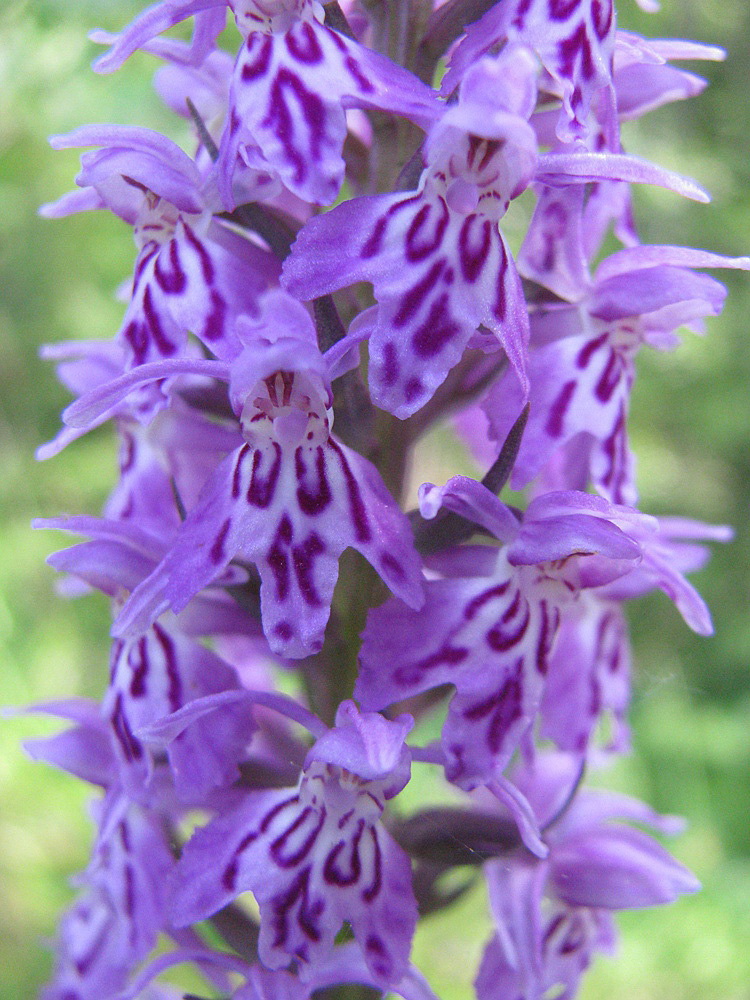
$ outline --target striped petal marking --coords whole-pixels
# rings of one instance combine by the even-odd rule
[[[538,52],[546,69],[563,85],[563,102],[574,131],[581,132],[591,101],[597,90],[611,83],[612,64],[615,35],[615,18],[612,0],[521,0],[512,23],[513,32],[522,40],[527,40]]]
[[[344,107],[357,105],[419,115],[432,101],[429,90],[407,72],[323,24],[323,6],[310,0],[234,0],[233,7],[238,28],[246,38],[237,58],[230,93],[230,112],[222,141],[219,165],[225,197],[231,198],[231,179],[242,143],[256,144],[287,187],[304,200],[323,205],[334,202],[344,177],[342,149],[347,130]]]
[[[330,435],[329,393],[319,373],[279,371],[260,380],[247,394],[240,418],[245,444],[222,461],[179,531],[172,548],[159,567],[134,592],[119,621],[119,634],[139,635],[167,606],[179,612],[197,592],[214,581],[233,558],[257,564],[261,579],[261,610],[264,630],[272,649],[280,655],[300,658],[320,650],[338,572],[338,557],[349,545],[361,551],[391,589],[414,607],[422,602],[421,565],[416,554],[409,524],[371,464]]]
[[[379,820],[385,805],[387,779],[366,779],[337,765],[312,760],[304,770],[299,788],[251,794],[243,805],[197,832],[185,848],[178,872],[179,887],[172,905],[179,925],[186,925],[211,914],[245,891],[252,890],[259,904],[261,921],[259,949],[262,962],[271,969],[286,967],[293,959],[299,963],[302,979],[329,954],[343,923],[348,921],[372,974],[383,984],[396,982],[405,972],[417,915],[408,856],[392,839]]]
[[[377,708],[446,683],[455,685],[456,693],[450,704],[442,736],[448,778],[466,788],[490,779],[495,772],[506,765],[535,717],[544,687],[550,653],[561,623],[561,608],[577,595],[569,572],[570,560],[538,567],[511,567],[501,549],[495,572],[491,577],[449,579],[427,583],[427,603],[419,615],[392,602],[371,613],[364,635],[360,674],[355,694],[366,708]]]
[[[183,213],[144,187],[144,206],[133,231],[139,251],[134,274],[131,300],[120,335],[130,353],[132,366],[181,354],[184,350],[188,332],[193,332],[217,357],[230,358],[237,354],[239,349],[232,328],[233,315],[222,270],[222,251],[199,235],[207,220],[202,216]]]

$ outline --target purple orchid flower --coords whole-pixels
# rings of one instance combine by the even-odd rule
[[[499,44],[521,43],[534,51],[551,77],[551,88],[563,101],[558,130],[561,139],[568,141],[585,136],[588,111],[594,97],[605,87],[612,93],[612,65],[615,42],[615,18],[612,0],[512,0],[512,2],[495,4],[482,18],[468,27],[465,36],[451,56],[449,71],[443,82],[443,93],[451,93],[476,60]]]
[[[615,942],[612,911],[665,904],[700,888],[697,879],[649,835],[624,823],[636,821],[663,833],[675,833],[682,825],[672,817],[660,816],[638,801],[624,796],[585,790],[565,809],[578,770],[574,759],[545,754],[515,776],[521,790],[535,808],[542,828],[547,827],[548,855],[543,859],[527,857],[487,863],[486,872],[496,935],[487,946],[475,985],[479,1000],[500,1000],[511,995],[523,1000],[537,1000],[554,988],[556,997],[573,998],[581,977],[596,951],[612,952]]]
[[[595,734],[603,719],[608,720],[610,731],[603,752],[623,754],[631,748],[627,715],[630,699],[631,655],[627,624],[621,605],[613,600],[605,600],[594,590],[581,593],[575,607],[569,609],[563,618],[552,654],[539,710],[541,739],[551,739],[560,750],[588,757],[596,755]]]
[[[167,881],[174,862],[157,817],[131,804],[121,795],[112,792],[104,801],[99,812],[99,831],[91,863],[77,881],[81,893],[63,918],[59,934],[58,955],[53,979],[44,992],[45,1000],[94,1000],[116,996],[126,983],[131,969],[151,951],[159,934],[167,925]]]
[[[394,600],[371,612],[363,636],[360,672],[354,694],[366,709],[379,709],[417,693],[448,683],[457,687],[441,734],[448,779],[466,787],[493,780],[528,733],[539,708],[554,642],[567,609],[583,589],[614,587],[635,573],[638,591],[660,587],[672,598],[690,626],[705,635],[711,632],[710,618],[702,599],[665,557],[656,519],[585,493],[551,493],[533,499],[522,521],[481,484],[456,476],[443,487],[422,486],[420,503],[423,516],[435,517],[441,505],[473,521],[504,543],[500,549],[473,546],[437,561],[448,575],[426,583],[426,606],[417,614]]]
[[[626,248],[604,260],[590,279],[574,229],[582,224],[576,199],[556,192],[545,198],[518,262],[522,273],[570,300],[537,307],[531,318],[532,342],[528,371],[531,386],[529,419],[512,477],[513,488],[521,489],[546,468],[545,481],[549,488],[585,488],[589,482],[612,502],[632,504],[636,501],[634,461],[627,439],[626,424],[635,372],[635,356],[643,345],[669,351],[680,342],[674,331],[682,324],[700,331],[703,317],[720,314],[727,290],[718,281],[693,269],[707,267],[750,269],[750,257],[732,258],[682,247],[644,246]],[[494,439],[504,440],[525,402],[526,392],[508,372],[498,382],[483,403]],[[568,267],[548,266],[564,254]],[[549,464],[560,448],[566,452],[554,466]]]
[[[315,966],[330,954],[343,921],[348,921],[372,974],[382,986],[398,982],[407,971],[408,955],[417,915],[408,857],[379,823],[386,801],[399,793],[410,778],[410,756],[404,742],[414,720],[405,715],[391,722],[374,713],[359,713],[353,702],[343,702],[337,712],[336,727],[321,735],[308,753],[298,789],[250,793],[237,809],[219,816],[195,834],[185,848],[178,868],[171,908],[179,925],[188,925],[216,911],[247,889],[252,890],[261,907],[260,957],[267,967],[278,970],[296,958],[303,979],[314,973]]]
[[[50,140],[56,149],[95,145],[102,149],[82,155],[82,169],[77,179],[80,189],[41,210],[51,218],[87,209],[107,208],[133,226],[138,251],[131,298],[119,336],[127,350],[131,367],[155,359],[184,354],[188,331],[194,333],[214,355],[228,360],[236,356],[241,348],[233,328],[238,314],[257,314],[257,298],[273,281],[279,268],[273,256],[216,220],[210,190],[193,161],[171,141],[145,128],[120,126],[86,126]]]
[[[345,107],[359,107],[397,113],[424,125],[439,115],[439,106],[431,90],[405,69],[322,23],[322,6],[312,0],[184,0],[152,6],[119,36],[109,53],[97,60],[95,68],[104,73],[116,69],[129,55],[159,33],[198,11],[214,7],[231,8],[244,42],[238,53],[230,89],[229,112],[221,145],[218,172],[220,187],[228,207],[233,207],[232,178],[242,147],[256,148],[294,194],[315,204],[330,204],[338,194],[344,175],[342,149],[346,133]]]
[[[109,684],[100,709],[112,747],[117,782],[131,799],[150,805],[163,794],[164,778],[160,765],[165,758],[179,800],[201,804],[214,788],[227,786],[237,778],[237,769],[255,729],[248,706],[239,702],[221,706],[209,721],[200,717],[167,744],[141,739],[140,731],[193,702],[223,692],[236,692],[241,688],[234,669],[213,652],[200,645],[193,636],[247,632],[252,626],[233,604],[218,594],[195,601],[191,610],[178,618],[156,624],[137,640],[115,640],[111,651]],[[55,527],[92,535],[92,540],[55,554],[48,559],[51,565],[110,595],[116,607],[122,604],[124,591],[133,589],[155,566],[164,547],[144,531],[124,523],[82,518],[37,522],[37,526]]]
[[[448,109],[430,134],[424,150],[427,167],[415,193],[356,198],[307,223],[284,267],[284,286],[299,298],[311,298],[362,279],[372,281],[379,306],[370,338],[370,382],[375,403],[404,418],[424,405],[460,358],[473,333],[482,323],[505,349],[522,379],[528,326],[522,289],[509,251],[497,225],[511,201],[529,184],[536,160],[536,141],[527,119],[534,107],[536,66],[528,51],[518,48],[499,62],[485,61],[468,75],[462,86],[460,103]]]
[[[118,636],[138,636],[168,607],[179,612],[199,590],[215,581],[234,558],[257,563],[261,578],[261,607],[265,633],[274,652],[286,657],[301,657],[320,649],[337,576],[338,556],[349,545],[361,551],[393,591],[415,608],[423,601],[420,563],[414,549],[409,524],[370,463],[331,436],[330,369],[317,348],[315,329],[305,308],[280,292],[266,297],[263,316],[257,325],[245,324],[246,348],[231,368],[230,399],[246,442],[221,462],[206,484],[195,507],[189,513],[162,563],[134,592],[115,625]],[[139,380],[137,374],[96,392],[95,408],[83,397],[77,410],[93,421]],[[143,381],[182,370],[230,373],[215,364],[165,362],[149,366]]]
[[[660,184],[700,200],[705,195],[692,183],[623,154],[592,152],[575,148],[538,154],[535,134],[528,121],[536,102],[536,61],[527,49],[514,45],[497,58],[482,60],[463,76],[458,103],[448,107],[423,146],[426,165],[416,192],[356,198],[306,223],[283,267],[282,285],[299,299],[312,299],[358,281],[372,281],[378,308],[357,318],[349,334],[353,342],[370,336],[370,385],[374,402],[403,419],[423,406],[459,360],[478,328],[489,332],[475,338],[484,351],[503,347],[524,393],[526,389],[528,321],[526,304],[516,268],[497,223],[513,200],[533,181],[564,188],[606,178]]]
[[[162,748],[159,743],[151,744],[139,734],[142,729],[197,699],[221,692],[238,690],[238,682],[234,670],[217,655],[162,624],[156,624],[137,640],[115,640],[111,656],[110,683],[101,711],[109,718],[114,736],[113,743],[126,790],[133,799],[149,795],[157,759],[165,749],[177,796],[183,801],[202,803],[213,788],[227,786],[238,778],[238,766],[255,729],[247,707],[239,705],[227,706],[211,715],[211,719],[199,719]]]

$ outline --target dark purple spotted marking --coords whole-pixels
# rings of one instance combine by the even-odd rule
[[[134,273],[134,292],[138,291],[138,286],[142,276],[147,266],[160,251],[161,245],[155,242],[150,242],[141,252],[136,262]]]
[[[577,384],[576,380],[569,380],[563,386],[551,406],[548,414],[548,418],[545,427],[545,431],[550,437],[559,438],[563,432],[565,417],[576,390]]]
[[[300,78],[286,67],[280,67],[271,87],[268,112],[260,125],[273,129],[282,147],[287,161],[294,170],[294,178],[297,183],[302,183],[308,175],[308,158],[316,163],[321,162],[323,142],[328,138],[326,130],[327,116],[325,105],[320,96],[307,88]],[[295,99],[308,130],[308,145],[303,156],[295,141],[294,121],[287,102],[289,96]]]
[[[449,297],[447,293],[442,293],[433,302],[427,317],[424,322],[415,332],[412,338],[412,346],[417,356],[424,359],[432,357],[439,353],[448,343],[461,333],[461,327],[452,317],[449,306]]]
[[[497,273],[496,290],[495,300],[492,309],[493,314],[497,320],[501,323],[505,322],[507,311],[507,296],[505,283],[506,275],[508,268],[508,256],[504,241],[500,238],[498,241],[498,247],[500,254],[500,259]]]
[[[162,650],[164,657],[166,674],[168,681],[168,700],[172,711],[176,711],[182,704],[182,684],[177,662],[176,652],[173,640],[158,623],[153,625],[153,631],[157,641]]]
[[[225,544],[231,525],[231,518],[227,518],[221,526],[213,542],[209,551],[209,559],[216,567],[225,561]]]
[[[83,978],[89,973],[97,957],[103,953],[107,937],[113,932],[110,918],[107,923],[100,929],[87,949],[81,955],[73,957],[73,964],[79,975]],[[74,1000],[80,1000],[80,994],[72,993]]]
[[[378,956],[384,956],[386,953],[386,948],[381,938],[375,934],[371,934],[366,938],[365,947],[368,953],[373,953]]]
[[[536,653],[536,669],[541,676],[546,676],[549,664],[549,656],[558,632],[560,621],[560,611],[556,608],[550,610],[546,601],[540,601],[541,622]]]
[[[274,496],[280,473],[282,458],[282,449],[276,441],[271,442],[274,454],[267,475],[263,475],[261,469],[264,463],[264,459],[268,457],[269,449],[256,449],[253,455],[253,459],[250,483],[247,493],[247,499],[248,503],[259,508],[264,509],[270,505]]]
[[[599,627],[597,660],[601,657],[609,674],[614,675],[627,669],[628,658],[627,653],[627,636],[621,620],[616,615],[608,614],[603,617]]]
[[[277,837],[273,840],[269,847],[269,853],[274,862],[280,867],[285,869],[295,867],[305,859],[314,845],[323,826],[327,815],[325,807],[322,806],[318,813],[309,806],[305,806],[288,827]],[[292,838],[306,826],[310,827],[301,843],[295,847],[291,846]]]
[[[557,259],[560,239],[564,234],[564,230],[567,214],[564,208],[558,203],[552,203],[547,206],[544,213],[547,222],[547,226],[541,235],[544,242],[544,246],[541,256],[541,262],[537,265],[542,272],[550,273],[555,267]]]
[[[543,935],[543,944],[547,945],[556,932],[561,926],[565,918],[563,914],[559,913],[548,923]]]
[[[504,653],[516,646],[525,637],[530,621],[530,610],[528,603],[524,602],[524,611],[521,619],[516,628],[510,631],[504,631],[498,623],[487,631],[485,638],[488,645],[494,653]]]
[[[584,370],[589,364],[592,358],[596,353],[607,341],[609,334],[606,332],[596,338],[587,342],[580,350],[576,356],[575,363],[579,370]]]
[[[279,523],[273,542],[266,556],[266,560],[274,576],[276,591],[276,596],[279,601],[284,601],[288,597],[290,584],[289,561],[286,549],[290,547],[293,536],[293,530],[291,522],[285,513]]]
[[[372,880],[369,885],[362,890],[362,897],[365,902],[369,904],[379,895],[382,887],[382,853],[378,836],[377,831],[373,826],[367,826],[365,833],[372,840],[373,858],[373,873]]]
[[[400,301],[398,310],[395,314],[392,321],[395,327],[404,327],[415,315],[437,283],[445,266],[445,261],[441,259],[433,264],[423,277],[404,294]]]
[[[244,836],[238,845],[228,865],[226,866],[222,875],[222,884],[227,891],[234,891],[239,867],[240,857],[247,847],[257,839],[258,835],[258,831],[251,831]]]
[[[210,294],[210,308],[203,326],[202,335],[202,340],[212,343],[218,340],[223,336],[226,326],[227,306],[225,301],[221,294],[215,289],[211,289]]]
[[[350,809],[341,816],[338,820],[337,825],[340,830],[345,826],[355,813],[355,809]]]
[[[398,201],[390,205],[384,215],[377,219],[373,228],[363,244],[359,254],[362,259],[369,259],[381,251],[386,229],[390,220],[401,211],[409,206],[422,201],[422,196],[417,194]]]
[[[372,534],[366,510],[358,483],[352,472],[343,450],[333,437],[329,439],[328,446],[337,455],[345,481],[351,518],[355,529],[355,536],[357,541],[364,544],[371,540]]]
[[[264,76],[267,72],[271,62],[273,47],[273,38],[268,35],[254,34],[249,37],[245,43],[242,61],[241,80],[246,83]]]
[[[136,320],[132,320],[125,329],[123,335],[127,343],[129,343],[133,353],[133,358],[136,365],[140,365],[144,362],[147,355],[149,343],[148,334],[145,324]]]
[[[469,650],[463,647],[446,644],[438,650],[413,664],[405,666],[400,666],[394,671],[393,678],[396,683],[405,686],[409,686],[420,683],[425,674],[441,666],[455,667],[464,662],[469,655]]]
[[[380,250],[388,221],[384,216],[377,219],[373,229],[365,241],[360,250],[359,255],[361,259],[368,259],[376,255]]]
[[[523,695],[522,676],[523,659],[521,657],[516,663],[511,673],[506,678],[498,690],[490,696],[464,710],[463,715],[470,722],[479,722],[488,721],[486,740],[491,754],[497,754],[501,751],[506,737],[511,728],[522,716],[522,699]]]
[[[128,854],[131,852],[131,844],[129,831],[126,823],[124,820],[119,823],[118,828],[119,837],[124,851]]]
[[[321,63],[324,57],[322,48],[312,25],[308,22],[299,22],[283,37],[288,52],[296,61],[306,65],[313,65]]]
[[[581,72],[585,80],[591,80],[595,74],[595,68],[591,48],[591,44],[586,31],[585,23],[580,23],[572,35],[560,41],[558,47],[561,74],[568,79],[574,76],[575,61],[579,61]],[[575,90],[573,95],[577,103],[581,99],[580,89],[577,94]]]
[[[418,377],[413,376],[407,380],[404,386],[404,399],[408,404],[412,404],[424,394],[425,390],[424,385]]]
[[[515,617],[521,604],[521,594],[520,590],[516,589],[512,600],[501,616],[500,621],[501,623],[506,624]]]
[[[620,358],[615,350],[611,350],[607,359],[606,364],[595,386],[595,396],[603,403],[607,403],[617,389],[622,380],[623,366]]]
[[[379,559],[381,567],[387,575],[402,581],[405,576],[404,568],[397,558],[390,552],[384,550],[379,553]]]
[[[321,606],[322,602],[317,590],[314,579],[314,565],[316,558],[326,552],[326,547],[318,534],[313,531],[302,544],[292,547],[292,559],[299,589],[305,603],[312,608]]]
[[[619,409],[618,416],[611,433],[602,441],[602,449],[607,461],[607,468],[601,480],[608,486],[612,493],[612,500],[617,503],[624,503],[623,488],[627,479],[628,453],[626,430],[626,404],[622,402]]]
[[[559,945],[558,950],[560,955],[569,955],[581,951],[586,944],[586,933],[578,916],[569,919],[569,926],[562,940]]]
[[[289,936],[289,915],[298,903],[296,922],[301,931],[311,942],[320,941],[321,935],[317,922],[324,909],[324,900],[310,901],[309,886],[311,866],[306,866],[296,877],[286,892],[279,895],[272,900],[272,913],[273,947],[283,948]]]
[[[274,627],[273,631],[276,636],[283,641],[288,641],[294,636],[294,631],[291,625],[285,621],[279,621]]]
[[[180,261],[178,244],[176,239],[172,239],[169,243],[156,257],[154,264],[154,277],[161,290],[168,295],[182,294],[187,286],[187,278]]]
[[[517,11],[512,23],[518,29],[522,29],[525,23],[526,16],[527,16],[533,0],[522,0],[518,5]]]
[[[590,715],[594,720],[600,713],[603,706],[603,699],[600,684],[595,676],[589,676],[590,685],[589,694],[589,701],[588,710]]]
[[[325,31],[328,37],[344,57],[344,67],[350,74],[361,92],[368,93],[374,92],[375,88],[373,84],[364,75],[359,65],[354,57],[350,52],[348,43],[334,30],[327,25],[323,25],[321,30]]]
[[[373,94],[376,89],[375,85],[367,77],[363,72],[360,65],[353,56],[347,55],[344,61],[344,67],[352,78],[359,92],[363,94]]]
[[[389,387],[393,386],[398,380],[400,368],[399,368],[397,348],[392,341],[388,341],[383,345],[382,352],[382,363],[380,371],[381,382],[384,386]]]
[[[115,706],[111,718],[112,727],[116,738],[121,748],[125,758],[130,764],[143,758],[143,749],[141,744],[133,734],[131,730],[124,710],[122,694],[118,693],[115,700]]]
[[[161,321],[154,305],[150,285],[146,285],[143,297],[143,312],[148,331],[161,356],[168,357],[176,352],[176,345],[171,342],[165,333]]]
[[[464,616],[467,621],[473,619],[482,608],[488,603],[501,597],[506,594],[510,585],[510,581],[505,581],[488,589],[471,599],[464,609]]]
[[[552,20],[560,22],[567,20],[576,10],[579,6],[582,0],[549,0],[548,5],[549,15]]]
[[[335,30],[331,29],[328,25],[324,25],[324,28],[332,42],[341,53],[346,53],[348,50],[347,44],[343,37],[338,34]]]
[[[183,222],[183,228],[186,240],[198,257],[203,278],[207,285],[211,285],[215,277],[215,270],[213,262],[209,253],[204,245],[195,235],[191,227]]]
[[[120,510],[119,519],[123,521],[131,519],[133,516],[135,508],[135,497],[134,492],[132,489],[128,494],[125,502]]]
[[[128,663],[132,669],[131,683],[129,689],[130,696],[135,699],[140,699],[146,695],[146,679],[150,666],[146,639],[144,635],[131,650],[128,656]],[[136,664],[132,663],[133,658]]]
[[[614,8],[611,0],[593,0],[591,8],[594,29],[600,41],[603,41],[612,28],[614,20]]]
[[[459,232],[458,241],[458,250],[462,273],[465,280],[470,284],[476,283],[488,259],[492,243],[492,221],[473,214],[466,217]]]
[[[310,471],[305,462],[305,452],[302,447],[298,447],[295,452],[295,472],[298,483],[296,495],[300,509],[307,515],[313,517],[320,515],[330,504],[332,500],[332,494],[328,479],[324,447],[318,446],[314,452],[315,473],[318,482],[309,488],[306,481]]]
[[[136,896],[133,869],[130,863],[125,865],[125,911],[131,922],[130,931],[131,942],[135,934],[135,928],[132,923],[135,913]]]
[[[426,259],[440,247],[450,219],[450,213],[446,204],[442,198],[436,203],[426,203],[422,205],[412,220],[406,233],[404,245],[405,256],[409,262],[416,263]]]
[[[231,492],[232,499],[238,499],[241,489],[241,482],[244,460],[250,450],[250,446],[246,443],[239,450],[232,475]]]
[[[359,845],[365,825],[364,819],[360,819],[348,846],[348,858],[345,862],[346,870],[340,866],[347,847],[347,842],[343,839],[337,842],[327,855],[323,867],[323,877],[327,884],[342,888],[351,886],[358,882],[362,873],[362,866],[359,851]]]
[[[113,641],[110,653],[109,679],[110,685],[113,685],[120,659],[125,648],[125,641],[117,639]]]
[[[293,808],[299,801],[299,795],[293,795],[288,798],[283,800],[272,807],[262,820],[259,827],[259,832],[263,834],[267,832],[273,821],[285,810],[289,808]]]

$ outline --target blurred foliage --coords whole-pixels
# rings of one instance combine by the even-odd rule
[[[637,665],[633,711],[635,757],[621,762],[599,781],[645,798],[662,811],[686,815],[690,826],[674,850],[703,879],[704,892],[667,910],[625,914],[619,958],[598,961],[583,992],[586,999],[747,1000],[750,996],[750,706],[748,579],[750,560],[748,409],[750,354],[744,342],[750,307],[750,284],[744,274],[720,274],[731,290],[722,319],[709,322],[706,339],[691,335],[673,356],[642,351],[633,407],[632,440],[639,459],[643,510],[734,524],[737,540],[719,551],[696,581],[715,613],[716,638],[692,637],[664,597],[640,601],[632,610]],[[110,337],[122,314],[113,294],[133,264],[132,236],[119,221],[99,213],[50,223],[36,217],[37,206],[71,188],[79,154],[50,152],[45,137],[89,121],[147,124],[180,138],[181,131],[149,88],[153,61],[137,55],[114,77],[97,77],[87,69],[96,49],[85,37],[92,26],[117,30],[142,6],[134,0],[6,0],[0,11],[0,345],[3,357],[0,426],[3,477],[0,483],[0,704],[17,706],[77,694],[98,696],[106,679],[108,611],[102,599],[60,601],[44,557],[66,540],[29,529],[31,516],[98,512],[115,475],[115,440],[106,428],[93,433],[48,464],[34,464],[33,449],[55,434],[66,395],[37,355],[39,344],[75,338]],[[665,0],[663,12],[646,16],[632,0],[619,0],[621,26],[655,37],[687,37],[724,45],[729,59],[692,67],[712,82],[702,97],[656,111],[625,131],[625,147],[695,177],[714,193],[714,206],[696,206],[659,191],[636,192],[637,217],[644,242],[686,243],[729,254],[747,253],[750,228],[750,163],[748,159],[750,7],[727,0]],[[0,994],[10,1000],[33,997],[50,973],[51,957],[42,945],[71,896],[65,879],[85,865],[91,830],[86,817],[87,790],[65,776],[26,759],[18,741],[55,731],[60,725],[39,715],[4,719],[0,731],[0,875],[4,904],[0,913]],[[467,978],[489,929],[479,886],[455,910],[424,922],[414,956],[444,1000],[468,1000]],[[444,476],[456,468],[440,459]]]

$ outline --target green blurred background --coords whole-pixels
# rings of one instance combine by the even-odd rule
[[[691,825],[673,849],[702,878],[704,892],[669,909],[623,915],[619,958],[598,961],[582,993],[587,999],[747,1000],[750,996],[750,619],[748,612],[750,537],[748,419],[750,278],[730,273],[719,275],[731,290],[723,317],[710,323],[706,339],[691,336],[673,356],[642,351],[633,408],[632,438],[639,460],[643,510],[733,524],[738,535],[695,580],[713,609],[717,636],[708,640],[692,637],[664,597],[643,600],[631,608],[637,665],[632,716],[637,754],[602,777],[602,782],[643,797],[662,811],[683,814]],[[114,442],[109,430],[96,431],[47,464],[34,463],[34,448],[54,435],[66,395],[37,355],[39,344],[73,338],[110,337],[122,313],[112,293],[133,265],[132,235],[118,220],[97,214],[48,223],[36,217],[36,207],[71,188],[79,154],[50,152],[45,136],[90,121],[142,124],[181,135],[150,89],[153,61],[137,55],[114,77],[96,77],[87,67],[96,50],[85,38],[90,27],[119,28],[142,6],[131,0],[5,0],[0,9],[0,518],[0,705],[19,705],[77,694],[98,696],[106,674],[108,613],[104,600],[62,601],[54,594],[54,574],[43,562],[61,539],[29,530],[31,516],[98,512],[115,475]],[[750,6],[731,0],[665,0],[663,12],[645,16],[632,0],[620,0],[620,25],[654,37],[688,37],[726,46],[728,62],[693,66],[713,84],[701,97],[653,113],[625,132],[626,147],[698,179],[714,193],[713,206],[699,206],[658,191],[637,192],[637,216],[644,242],[682,242],[733,255],[750,249],[750,85]],[[92,831],[86,815],[87,790],[66,776],[29,761],[18,746],[22,739],[52,732],[60,726],[38,716],[0,721],[0,995],[13,1000],[34,996],[51,971],[51,957],[44,945],[72,894],[66,879],[85,864]],[[488,932],[481,889],[477,889],[455,911],[428,920],[415,945],[415,958],[445,1000],[469,1000],[468,978]]]

